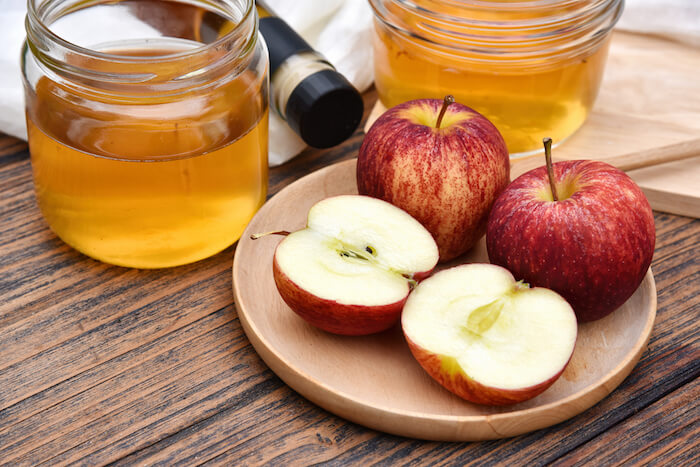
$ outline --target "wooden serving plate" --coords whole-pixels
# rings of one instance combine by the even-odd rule
[[[551,388],[532,400],[508,407],[489,407],[476,405],[460,399],[441,387],[426,374],[410,354],[398,325],[385,332],[365,337],[347,337],[328,334],[309,325],[288,308],[277,292],[272,275],[272,257],[281,237],[271,236],[252,241],[249,234],[277,230],[296,230],[304,227],[308,210],[315,202],[333,195],[356,193],[355,171],[356,161],[350,160],[333,165],[306,176],[284,189],[265,204],[248,226],[237,247],[233,267],[233,282],[235,301],[243,328],[255,349],[270,368],[292,388],[316,404],[344,418],[368,427],[397,435],[434,440],[465,441],[510,437],[558,423],[578,414],[599,401],[616,388],[631,371],[641,356],[651,332],[656,312],[656,291],[654,279],[650,270],[635,294],[618,310],[602,320],[580,325],[575,353],[563,375]],[[484,240],[458,262],[487,262]]]

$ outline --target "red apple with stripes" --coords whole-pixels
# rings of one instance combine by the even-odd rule
[[[525,173],[512,182],[497,199],[489,218],[486,240],[490,262],[509,268],[515,277],[536,286],[549,288],[561,294],[573,307],[580,322],[596,320],[608,315],[625,303],[638,288],[650,265],[654,251],[655,229],[652,210],[643,192],[627,174],[606,163],[589,160],[566,161],[551,163],[551,140],[546,139],[547,165]]]
[[[359,151],[357,167],[357,181],[359,193],[383,199],[405,210],[425,226],[436,240],[440,253],[440,261],[450,260],[466,252],[484,235],[489,211],[497,196],[509,182],[510,165],[508,152],[502,136],[491,122],[477,112],[447,96],[445,100],[425,99],[406,102],[387,111],[374,123],[366,135]]]

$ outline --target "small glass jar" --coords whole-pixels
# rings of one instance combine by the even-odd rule
[[[51,229],[68,244],[87,255],[107,263],[138,268],[162,268],[193,262],[217,253],[236,241],[267,195],[268,96],[268,54],[257,28],[257,15],[253,0],[130,0],[106,2],[102,0],[28,0],[27,41],[22,53],[29,147],[38,204]]]
[[[492,121],[502,133],[512,157],[540,151],[542,137],[550,137],[558,144],[582,125],[594,103],[603,75],[611,31],[623,8],[622,0],[371,0],[375,15],[374,52],[376,85],[381,102],[388,107],[416,98],[442,98],[447,94],[453,94],[457,101],[474,108]]]

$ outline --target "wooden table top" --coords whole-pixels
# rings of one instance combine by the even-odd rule
[[[0,440],[0,464],[152,464],[308,464],[320,462],[358,465],[499,463],[504,464],[580,464],[643,463],[661,460],[662,465],[699,464],[700,456],[700,221],[656,212],[657,244],[652,266],[658,290],[658,313],[648,348],[630,376],[604,400],[577,417],[553,427],[506,440],[471,443],[426,442],[383,434],[340,419],[300,397],[267,368],[248,342],[237,317],[231,289],[231,266],[235,246],[199,263],[165,270],[135,270],[107,265],[85,257],[61,242],[47,227],[36,205],[27,150],[25,143],[0,134]],[[303,175],[335,162],[355,157],[363,137],[360,130],[343,145],[327,150],[308,150],[291,162],[270,171],[270,196]],[[366,94],[368,110],[376,96]]]

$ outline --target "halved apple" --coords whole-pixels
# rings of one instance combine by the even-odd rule
[[[386,202],[370,197],[355,195],[346,195],[324,199],[310,208],[306,228],[288,235],[276,248],[273,263],[274,279],[281,296],[290,308],[311,324],[333,333],[349,335],[371,334],[387,329],[398,321],[404,304],[413,285],[431,273],[438,260],[438,248],[430,233],[417,221],[404,211]]]
[[[554,383],[564,370],[573,353],[577,334],[577,321],[572,307],[557,293],[543,288],[532,288],[514,279],[510,272],[501,267],[488,264],[467,264],[439,272],[419,284],[408,298],[402,314],[402,327],[411,352],[427,373],[448,390],[465,399],[479,404],[502,405],[520,402],[535,397]]]

